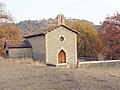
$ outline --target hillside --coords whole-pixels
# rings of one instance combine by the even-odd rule
[[[28,35],[33,34],[34,34],[39,32],[44,29],[48,28],[52,26],[55,26],[56,24],[56,19],[48,18],[50,19],[36,20],[28,20],[22,21],[18,23],[14,24],[22,31],[23,35],[24,36],[30,34]],[[72,23],[76,22],[80,19],[66,19],[66,21],[70,21],[68,22]],[[86,23],[88,23],[94,26],[95,26],[93,23],[86,20],[80,20]]]

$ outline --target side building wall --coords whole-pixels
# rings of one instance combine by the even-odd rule
[[[65,28],[61,27],[58,28],[46,34],[46,63],[48,64],[59,65],[58,60],[58,53],[62,50],[64,50],[66,54],[66,63],[69,64],[77,64],[77,38],[76,40],[77,36],[76,33],[73,32]],[[60,41],[60,38],[61,36],[64,37],[64,41]]]
[[[46,57],[45,42],[45,35],[41,35],[39,36],[38,36],[26,38],[30,43],[32,46],[33,52],[32,53],[33,59],[39,60],[44,63],[45,63],[45,58],[46,60],[45,56]]]
[[[32,58],[32,48],[10,48],[12,49],[8,49],[8,55],[6,55],[10,58]]]

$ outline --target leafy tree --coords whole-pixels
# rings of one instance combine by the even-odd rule
[[[22,39],[20,36],[20,31],[12,24],[13,20],[12,16],[11,18],[10,16],[7,12],[5,8],[5,4],[2,2],[0,2],[0,55],[4,55],[4,47],[5,41],[10,40],[17,40],[21,41]]]
[[[105,21],[103,21],[103,22],[99,30],[100,30],[99,35],[101,40],[102,40],[104,47],[103,51],[106,58],[107,59],[120,59],[120,14],[115,14],[117,15],[107,17]]]
[[[78,57],[97,57],[99,51],[100,52],[101,52],[102,46],[102,44],[98,36],[98,33],[97,32],[92,25],[81,21],[77,21],[77,22],[71,24],[68,22],[66,22],[66,26],[67,25],[72,28],[79,31],[80,33],[77,38],[78,41],[77,42],[78,47],[77,45],[78,48]]]

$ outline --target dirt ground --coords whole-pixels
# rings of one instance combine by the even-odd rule
[[[0,61],[0,90],[120,90],[120,68],[104,68],[100,67],[82,68],[61,68],[41,66],[35,66],[23,64],[17,63]]]

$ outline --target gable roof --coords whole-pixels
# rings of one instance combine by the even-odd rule
[[[31,44],[29,42],[28,40],[25,40],[21,42],[22,41],[10,40],[5,42],[5,45],[7,45],[8,48],[32,48]],[[20,43],[19,42],[20,42]],[[18,43],[19,43],[19,44]]]
[[[25,36],[24,38],[28,38],[37,36],[44,35],[60,27],[63,27],[77,34],[79,34],[79,32],[65,25],[61,25],[57,26],[54,26],[54,27],[43,30],[40,32],[36,34],[32,35]]]

